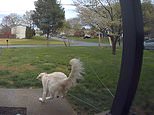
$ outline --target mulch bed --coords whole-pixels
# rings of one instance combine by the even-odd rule
[[[0,115],[26,115],[27,111],[27,109],[23,107],[1,107],[0,105]]]

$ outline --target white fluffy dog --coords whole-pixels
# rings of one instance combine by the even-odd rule
[[[68,77],[63,73],[61,72],[54,72],[49,74],[45,73],[41,73],[37,76],[37,80],[38,79],[42,81],[43,89],[43,91],[42,98],[39,98],[39,101],[44,102],[45,102],[45,100],[49,99],[53,99],[55,97],[59,97],[59,96],[63,97],[71,87],[76,85],[76,81],[77,79],[81,79],[83,78],[82,75],[84,69],[82,65],[82,63],[79,59],[73,58],[75,59],[71,59],[69,64],[71,65],[71,71]],[[45,97],[47,96],[48,93],[49,95],[49,97]]]

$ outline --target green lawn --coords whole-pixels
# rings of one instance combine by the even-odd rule
[[[87,111],[89,115],[97,112],[109,109],[111,106],[113,98],[109,93],[104,87],[103,84],[105,84],[112,92],[114,94],[116,90],[117,81],[118,81],[120,67],[121,57],[121,49],[117,49],[117,56],[112,56],[110,48],[86,47],[54,47],[50,48],[24,48],[4,49],[0,49],[0,87],[9,88],[41,88],[41,82],[36,80],[36,76],[41,72],[48,72],[61,71],[69,75],[68,64],[69,60],[73,58],[79,58],[83,61],[85,69],[85,80],[80,82],[80,84],[70,90],[67,97],[72,104],[75,105],[74,107],[83,111]],[[154,114],[154,84],[153,86],[154,80],[154,69],[153,71],[154,65],[154,51],[145,51],[142,71],[140,84],[137,93],[135,100],[133,105],[139,110],[142,110],[146,112],[150,115]]]
[[[63,42],[54,40],[50,40],[48,41],[44,39],[40,40],[42,39],[0,39],[0,45],[6,45],[7,44],[6,40],[8,40],[8,44],[11,45],[19,45],[17,44],[24,45],[32,45],[30,44],[35,45],[33,44],[40,45],[44,45],[48,43],[49,44],[57,44],[55,45],[60,44],[65,44]]]

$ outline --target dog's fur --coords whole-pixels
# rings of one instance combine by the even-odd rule
[[[63,73],[61,72],[54,72],[49,74],[45,73],[40,73],[37,78],[38,80],[39,78],[42,82],[43,87],[43,91],[42,98],[40,98],[38,99],[42,102],[45,102],[46,99],[53,99],[55,97],[59,97],[59,96],[63,97],[71,87],[76,85],[76,81],[77,79],[81,79],[83,78],[82,75],[84,69],[82,65],[82,62],[78,59],[74,59],[76,58],[70,60],[71,70],[71,71],[68,77]],[[45,97],[47,96],[48,93],[49,95],[49,97]]]

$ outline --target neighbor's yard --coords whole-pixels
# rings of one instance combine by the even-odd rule
[[[78,86],[69,91],[68,96],[69,101],[79,109],[84,111],[88,111],[89,115],[94,113],[109,109],[111,106],[113,98],[109,93],[103,86],[102,81],[114,94],[116,90],[117,81],[119,76],[120,65],[121,59],[121,49],[117,49],[117,56],[112,56],[110,48],[86,47],[53,47],[51,48],[27,48],[5,49],[0,49],[0,87],[9,88],[41,88],[41,82],[36,80],[36,76],[41,72],[48,72],[48,73],[56,71],[61,71],[69,75],[68,64],[70,59],[75,57],[79,58],[83,61],[85,69],[86,74],[84,76],[85,80],[80,82]],[[146,112],[150,115],[154,114],[154,84],[153,86],[154,80],[154,51],[145,51],[142,71],[140,84],[137,93],[135,100],[133,105],[137,110]],[[85,104],[82,100],[89,103]],[[70,95],[76,96],[75,98],[71,96]]]
[[[7,43],[7,41],[5,40],[8,40],[8,45],[20,45],[18,44],[23,45],[35,45],[33,44],[38,45],[44,45],[42,44],[46,45],[48,41],[48,44],[64,44],[64,43],[60,41],[52,40],[47,41],[46,39],[38,39],[40,40],[37,39],[0,39],[0,45],[6,45]]]

